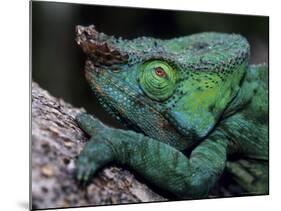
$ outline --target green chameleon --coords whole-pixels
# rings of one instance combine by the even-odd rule
[[[87,57],[85,68],[86,78],[99,101],[106,111],[114,116],[132,130],[126,130],[101,127],[89,114],[81,114],[76,117],[79,126],[92,137],[83,150],[76,162],[76,176],[80,182],[87,182],[97,170],[107,164],[112,162],[126,166],[135,171],[152,184],[173,195],[180,198],[195,198],[206,197],[219,179],[223,171],[229,172],[241,187],[245,190],[245,194],[268,194],[268,69],[266,65],[248,65],[250,47],[245,38],[239,35],[208,32],[166,40],[144,37],[128,40],[106,35],[95,30],[95,26],[85,27],[77,26],[77,42],[82,48]]]

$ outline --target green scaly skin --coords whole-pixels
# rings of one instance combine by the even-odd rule
[[[248,194],[268,194],[268,102],[267,65],[249,65],[249,44],[242,36],[233,34],[211,33],[203,33],[167,40],[144,37],[128,40],[113,37],[97,32],[93,26],[85,27],[77,26],[77,43],[81,46],[87,57],[85,68],[86,78],[104,109],[133,130],[125,130],[100,127],[89,114],[82,114],[77,116],[77,121],[82,129],[92,137],[80,155],[76,163],[77,169],[77,177],[80,181],[87,182],[97,170],[109,163],[113,162],[128,166],[149,181],[163,190],[171,193],[180,198],[192,198],[205,197],[219,179],[223,171],[227,170]]]

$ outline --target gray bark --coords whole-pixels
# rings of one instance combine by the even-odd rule
[[[84,132],[79,128],[74,119],[75,115],[84,111],[82,108],[75,108],[62,100],[52,96],[33,82],[32,85],[32,125],[31,154],[32,208],[37,209],[63,207],[70,207],[96,205],[160,201],[168,200],[157,194],[140,181],[130,172],[115,166],[106,167],[98,173],[92,180],[88,186],[82,186],[77,183],[74,176],[75,166],[74,162],[81,151],[88,138]]]

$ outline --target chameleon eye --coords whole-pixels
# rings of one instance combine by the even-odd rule
[[[139,77],[140,79],[140,86],[146,95],[147,95],[151,98],[158,101],[163,101],[167,99],[172,95],[176,85],[176,73],[174,69],[167,63],[163,61],[157,60],[153,60],[155,61],[150,61],[143,64],[140,73]]]

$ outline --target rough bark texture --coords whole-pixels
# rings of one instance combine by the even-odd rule
[[[128,171],[115,167],[108,167],[100,171],[88,186],[80,186],[76,181],[74,177],[75,166],[74,161],[79,154],[88,139],[85,134],[78,126],[74,120],[75,115],[85,110],[75,108],[61,100],[53,97],[46,91],[33,82],[32,85],[32,124],[31,156],[32,197],[32,208],[37,209],[61,207],[68,207],[98,205],[142,202],[155,201],[164,201],[168,200],[160,196],[143,184],[132,174]]]

